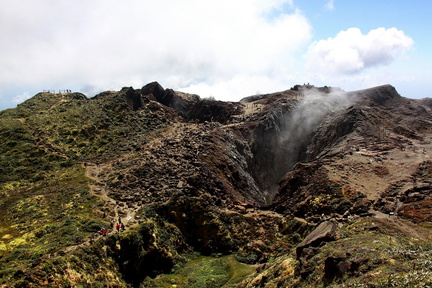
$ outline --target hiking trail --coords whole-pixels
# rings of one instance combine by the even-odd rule
[[[109,170],[113,169],[111,163],[105,163],[101,164],[95,163],[87,163],[85,166],[86,170],[85,175],[93,182],[89,184],[91,194],[101,199],[105,202],[105,206],[111,211],[104,216],[110,220],[114,220],[114,229],[108,233],[110,234],[115,232],[115,224],[117,224],[119,218],[121,221],[121,223],[125,224],[125,231],[135,224],[135,216],[138,208],[128,207],[126,203],[117,201],[109,196],[109,191],[105,183],[105,179],[101,175],[103,171],[109,169]]]

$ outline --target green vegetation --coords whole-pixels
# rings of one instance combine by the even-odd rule
[[[93,99],[81,98],[77,100],[62,99],[61,96],[48,93],[41,93],[20,105],[15,109],[11,109],[0,112],[0,137],[6,141],[0,146],[1,157],[0,162],[3,174],[14,179],[30,178],[43,171],[68,166],[77,161],[109,159],[116,156],[120,152],[125,152],[134,149],[133,144],[137,142],[144,143],[150,138],[153,131],[163,127],[166,120],[146,110],[136,113],[124,102],[125,92],[111,93]]]
[[[2,186],[1,192],[4,196],[1,207],[4,212],[0,219],[0,267],[7,267],[7,271],[2,270],[0,274],[4,276],[0,279],[0,283],[4,283],[10,280],[7,272],[25,268],[28,264],[44,255],[54,253],[69,246],[81,243],[92,233],[98,231],[100,226],[103,222],[96,208],[102,204],[100,199],[93,196],[89,193],[88,182],[84,175],[84,171],[79,165],[69,168],[65,168],[59,173],[47,175],[46,179],[31,183],[16,185],[10,183]]]
[[[245,279],[238,287],[267,287],[271,288],[282,287],[295,287],[299,288],[314,287],[350,287],[354,288],[415,287],[431,287],[432,283],[432,238],[416,238],[406,234],[411,228],[416,236],[425,236],[429,233],[408,222],[394,222],[383,219],[365,218],[360,218],[342,226],[337,241],[326,242],[317,247],[313,248],[299,261],[294,254],[282,255],[269,261],[266,269],[250,278]]]
[[[191,259],[185,264],[176,266],[172,273],[163,275],[155,279],[147,278],[145,280],[141,285],[141,287],[167,287],[187,288],[185,287],[196,288],[221,287],[235,287],[236,284],[245,277],[255,272],[255,267],[238,262],[232,254],[231,256],[217,257],[201,256]]]
[[[0,111],[0,199],[0,286],[7,284],[13,286],[13,277],[48,255],[55,255],[66,248],[82,243],[88,239],[91,234],[98,231],[101,225],[107,225],[99,208],[103,206],[102,200],[92,195],[89,188],[90,180],[86,177],[83,163],[105,161],[113,159],[121,153],[132,151],[137,143],[141,145],[150,139],[156,130],[164,126],[165,120],[145,109],[139,112],[133,111],[125,99],[126,91],[107,93],[93,99],[87,99],[84,95],[77,93],[61,95],[46,93],[41,93],[21,104],[17,108]]]

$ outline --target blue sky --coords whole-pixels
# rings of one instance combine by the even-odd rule
[[[415,56],[418,52],[421,57],[432,58],[432,37],[430,31],[432,24],[432,2],[425,0],[401,1],[367,0],[360,1],[336,0],[333,1],[334,5],[334,9],[326,9],[325,6],[316,5],[316,1],[310,0],[298,1],[301,8],[310,20],[313,27],[313,35],[315,39],[325,39],[330,37],[334,37],[337,32],[353,27],[359,27],[364,33],[371,30],[381,27],[389,28],[394,27],[405,32],[409,36],[414,39],[416,51],[411,56]]]
[[[0,109],[10,108],[43,90],[69,89],[82,92],[89,97],[106,90],[118,90],[126,86],[139,87],[156,80],[164,87],[227,101],[237,101],[246,96],[285,90],[296,84],[310,83],[319,86],[335,86],[350,91],[386,84],[394,85],[402,96],[413,98],[432,97],[432,82],[429,75],[432,68],[432,34],[429,30],[432,26],[432,4],[427,0],[400,1],[296,0],[182,0],[143,1],[139,0],[78,0],[74,1],[62,0],[1,0],[0,6]]]
[[[293,2],[306,15],[313,28],[312,35],[313,41],[318,41],[323,39],[334,38],[339,31],[344,31],[355,26],[365,34],[372,30],[382,27],[389,29],[393,27],[402,31],[413,40],[413,45],[402,55],[387,65],[374,67],[373,69],[366,69],[357,75],[353,75],[353,80],[340,83],[342,88],[349,89],[359,89],[381,83],[393,84],[404,97],[416,98],[432,97],[432,84],[430,73],[432,69],[432,34],[430,30],[432,26],[432,2],[425,0],[403,1],[374,0],[354,1],[341,0],[327,1],[320,1],[322,5],[317,5],[317,1],[306,0]],[[364,80],[368,75],[375,76],[384,74],[388,77],[378,76],[377,82]],[[355,82],[355,76],[359,76],[359,81]]]

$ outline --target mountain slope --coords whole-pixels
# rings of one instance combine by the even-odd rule
[[[427,101],[402,98],[391,85],[346,93],[339,89],[297,85],[287,91],[248,97],[239,102],[202,101],[198,96],[165,89],[154,81],[140,89],[124,88],[120,91],[104,92],[90,99],[79,93],[56,94],[41,93],[15,108],[0,112],[1,157],[0,190],[1,195],[0,238],[1,285],[16,287],[57,286],[132,287],[194,287],[304,287],[344,283],[353,287],[358,284],[383,285],[384,281],[405,281],[403,276],[414,269],[427,281],[431,279],[426,269],[430,244],[430,220],[432,113]],[[127,230],[120,233],[110,228],[110,219],[122,220]],[[108,228],[110,234],[105,237],[98,234],[101,225]],[[389,278],[394,267],[399,267],[398,274]],[[203,267],[197,275],[187,271],[196,269]],[[232,254],[236,257],[211,258]],[[255,275],[243,278],[256,269]]]

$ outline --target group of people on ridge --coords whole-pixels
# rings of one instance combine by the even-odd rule
[[[122,222],[120,217],[118,218],[118,222],[115,226],[116,231],[117,229],[117,233],[119,233],[121,229],[121,231],[123,231],[125,230],[125,226]],[[103,226],[102,225],[100,232],[101,235],[103,236],[107,236],[108,232],[108,230]],[[110,220],[110,225],[111,229],[114,229],[114,226],[115,220],[113,219]]]

